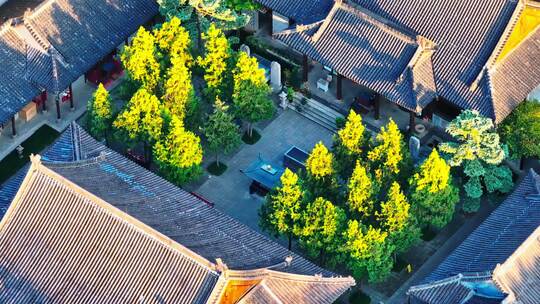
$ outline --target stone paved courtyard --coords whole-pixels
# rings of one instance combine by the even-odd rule
[[[332,132],[290,110],[283,112],[261,131],[262,138],[254,145],[243,145],[237,153],[225,162],[229,169],[220,177],[212,176],[195,191],[210,201],[215,203],[215,207],[246,224],[259,232],[257,211],[265,199],[255,194],[251,195],[248,190],[251,180],[240,171],[246,167],[261,154],[264,159],[282,165],[283,154],[293,145],[309,152],[318,141],[322,141],[327,147],[331,147],[332,137]]]

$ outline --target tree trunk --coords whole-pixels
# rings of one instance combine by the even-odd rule
[[[220,167],[219,154],[220,153],[216,153],[216,166],[219,167]]]
[[[288,236],[288,250],[291,251],[292,245],[292,233],[289,233]]]
[[[253,130],[252,125],[252,124],[250,121],[248,124],[248,134],[249,138],[252,138],[253,133],[252,132],[252,128]]]
[[[519,169],[522,170],[524,169],[524,164],[525,162],[524,157],[520,157],[519,162]]]
[[[202,51],[203,47],[202,42],[202,31],[201,26],[199,13],[195,12],[194,11],[195,15],[197,30],[197,42],[198,50],[201,51]]]

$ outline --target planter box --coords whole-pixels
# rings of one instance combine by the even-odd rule
[[[306,161],[309,155],[308,153],[301,149],[295,146],[292,146],[284,155],[284,166],[290,169],[294,172],[298,171],[300,169],[305,169],[305,167]]]

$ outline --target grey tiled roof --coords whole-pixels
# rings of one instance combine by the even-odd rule
[[[471,287],[476,284],[478,285],[483,284],[486,286],[490,286],[495,290],[499,297],[495,303],[499,303],[504,296],[500,291],[497,291],[492,279],[491,272],[487,272],[483,273],[460,274],[435,282],[437,283],[415,286],[410,288],[407,293],[409,295],[411,304],[455,304],[462,303],[466,304],[473,303],[491,303],[489,302],[483,302],[484,299],[477,297],[475,302],[468,301],[476,294]]]
[[[414,35],[404,34],[402,29],[396,29],[393,25],[382,22],[370,16],[368,12],[356,9],[346,4],[336,3],[324,21],[304,27],[299,27],[276,34],[277,38],[313,59],[332,68],[342,75],[356,82],[382,93],[391,100],[407,108],[415,109],[416,105],[412,98],[412,85],[403,84],[405,93],[396,90],[396,83],[411,61],[419,46]]]
[[[208,297],[210,303],[219,300],[229,280],[249,279],[255,277],[268,282],[278,280],[286,283],[269,286],[272,293],[279,295],[287,291],[288,286],[292,286],[297,298],[301,296],[301,292],[309,294],[320,303],[331,303],[355,283],[351,277],[342,278],[315,265],[213,208],[192,195],[160,178],[119,155],[92,138],[74,122],[61,136],[42,158],[44,171],[48,170],[77,187],[92,194],[152,228],[192,251],[197,255],[196,259],[202,259],[212,264],[212,268],[223,270],[219,278],[213,275],[206,280],[198,281],[202,284],[199,289],[177,284],[176,292],[180,295],[197,296],[197,301],[171,301],[181,303],[205,301]],[[8,277],[14,287],[9,291],[21,297],[42,296],[34,293],[42,289],[29,290],[29,280],[19,280],[21,275],[13,276],[13,272],[4,272],[0,264],[0,276]],[[66,269],[55,268],[48,272],[44,269],[40,269],[40,277],[35,278],[34,287],[44,283],[41,279],[54,278]],[[12,268],[28,265],[29,260],[23,260],[18,264],[11,260],[7,265]],[[62,220],[77,217],[69,215],[57,220],[51,229],[62,226]],[[227,265],[225,270],[212,263],[219,258]],[[184,271],[179,269],[175,279],[183,280]],[[61,209],[49,208],[56,215],[62,214]],[[110,231],[111,226],[100,228],[99,231]],[[126,293],[136,289],[125,285]],[[87,221],[99,221],[93,216],[89,216]],[[24,169],[18,174],[23,177],[28,169]],[[63,260],[71,260],[77,257],[65,256]],[[4,195],[6,188],[1,188],[0,195]],[[11,185],[18,188],[20,180]],[[41,198],[54,196],[43,193]],[[147,260],[151,261],[156,258],[148,256]],[[77,203],[69,206],[77,209]],[[45,219],[35,218],[45,223]],[[66,283],[60,279],[59,285]],[[100,223],[92,224],[98,228]],[[82,285],[81,292],[86,292]],[[86,273],[76,273],[82,276]]]
[[[505,263],[497,266],[493,273],[493,277],[498,286],[506,293],[509,294],[509,298],[516,303],[527,304],[537,304],[540,298],[540,226],[516,251]],[[536,199],[540,201],[540,195],[536,195]]]
[[[29,14],[25,15],[23,27],[27,33],[7,24],[0,31],[0,97],[0,123],[6,122],[44,88],[53,91],[66,89],[68,85],[87,71],[140,27],[158,13],[158,6],[154,0],[47,0]],[[57,65],[58,77],[54,77],[53,62]],[[56,55],[51,57],[51,52]]]
[[[251,291],[238,302],[238,304],[291,303],[317,304],[322,303],[332,303],[342,294],[348,289],[347,285],[342,281],[323,281],[316,277],[308,278],[304,276],[284,275],[276,272],[272,272],[266,277]]]
[[[475,230],[429,275],[424,279],[424,283],[440,280],[461,273],[491,271],[495,269],[496,265],[505,261],[540,224],[540,200],[531,195],[540,194],[540,177],[532,169],[516,188],[479,227]]]
[[[37,87],[32,85],[25,79],[26,71],[26,50],[24,41],[20,38],[11,26],[5,25],[0,30],[0,120],[0,124],[7,122],[10,118],[40,92]]]
[[[242,270],[269,267],[283,262],[288,255],[294,256],[291,266],[282,270],[289,272],[312,275],[321,273],[326,277],[335,275],[317,266],[284,248],[203,202],[191,194],[173,185],[104,146],[92,138],[84,131],[80,129],[81,162],[45,163],[53,170],[83,188],[143,222],[153,228],[211,261],[221,258],[230,269]]]
[[[64,162],[77,160],[73,145],[74,140],[73,135],[77,134],[73,125],[70,125],[60,136],[56,141],[43,152],[42,159],[46,161],[53,161]],[[0,219],[3,217],[10,204],[18,190],[21,183],[28,170],[29,164],[24,167],[6,181],[0,185]]]
[[[19,193],[0,225],[0,282],[0,302],[5,303],[132,303],[136,302],[205,303],[220,275],[212,264],[134,219],[119,211],[107,203],[91,195],[33,160]]]
[[[487,71],[485,76],[489,78],[491,93],[490,95],[494,105],[494,110],[496,117],[505,117],[527,96],[523,93],[529,93],[540,84],[540,25],[518,46],[501,61],[496,63],[493,68]]]
[[[293,1],[273,0],[258,0],[259,3],[267,7],[280,14],[288,17],[294,19],[295,22],[299,24],[307,24],[324,19],[331,8],[334,0],[297,0]]]
[[[410,91],[411,77],[405,69],[412,55],[404,51],[404,47],[380,33],[365,31],[366,18],[361,16],[348,24],[340,20],[328,21],[338,25],[339,29],[320,34],[328,42],[309,40],[309,33],[282,32],[275,36],[281,40],[318,61],[332,67],[345,76],[382,94],[391,100],[411,110],[415,110],[415,106],[424,107],[435,93],[460,108],[473,109],[500,122],[540,81],[537,68],[528,73],[530,67],[538,66],[538,39],[529,39],[520,44],[506,60],[509,64],[502,67],[494,62],[523,10],[524,2],[512,0],[488,0],[472,1],[466,0],[444,1],[418,0],[397,1],[393,0],[350,0],[348,5],[336,2],[335,6],[350,6],[371,16],[412,37],[421,36],[434,43],[435,49],[429,61],[434,79],[426,73],[426,66],[418,67],[424,71],[415,82],[430,90],[426,92]],[[393,77],[399,71],[402,82],[386,79],[385,85],[374,71],[370,59],[382,64],[389,75]],[[485,68],[492,74],[499,74],[497,81],[489,80],[494,89],[486,89],[487,80],[479,81],[484,85],[475,85]],[[287,5],[291,1],[283,0],[272,0],[274,6]],[[326,19],[337,18],[330,12]]]
[[[459,294],[457,290],[469,291],[489,287],[492,293],[507,294],[512,293],[525,299],[538,299],[538,288],[529,288],[540,284],[540,265],[538,264],[540,251],[538,239],[540,232],[540,176],[531,169],[527,175],[501,205],[475,230],[430,274],[422,281],[422,285],[411,287],[408,292],[411,298],[424,301],[418,303],[455,303],[453,302],[436,301],[440,298],[444,299],[450,294]],[[464,279],[479,275],[483,277],[479,282],[484,284],[469,284]],[[532,301],[522,303],[537,303]]]

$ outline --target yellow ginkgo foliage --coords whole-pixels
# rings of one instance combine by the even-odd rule
[[[377,146],[368,153],[368,159],[374,162],[378,162],[388,170],[393,173],[399,173],[400,169],[400,164],[403,159],[402,143],[403,141],[402,135],[399,130],[397,125],[390,117],[390,120],[386,127],[382,127],[380,132],[376,137]]]
[[[121,55],[121,60],[130,77],[140,83],[149,90],[154,90],[159,81],[160,75],[160,66],[156,58],[155,39],[152,33],[140,27],[130,46],[125,46],[125,47]]]
[[[125,109],[117,118],[114,122],[113,125],[117,128],[125,130],[128,135],[131,139],[141,138],[147,141],[155,141],[159,139],[162,133],[163,123],[163,119],[161,115],[161,106],[157,97],[149,92],[142,86],[134,95],[127,104]]]
[[[362,122],[362,119],[360,115],[351,110],[347,118],[344,128],[338,131],[338,134],[341,144],[349,150],[350,152],[358,154],[362,152],[364,141],[365,132],[365,128]]]
[[[197,61],[205,70],[204,78],[209,89],[217,95],[219,95],[224,78],[224,75],[227,69],[227,61],[231,55],[229,43],[223,32],[213,24],[211,24],[207,32],[201,35],[205,42],[205,57],[198,57]]]
[[[307,160],[306,165],[307,172],[311,175],[317,178],[322,178],[331,175],[333,172],[333,157],[330,151],[326,148],[322,142],[318,142],[310,154]]]

